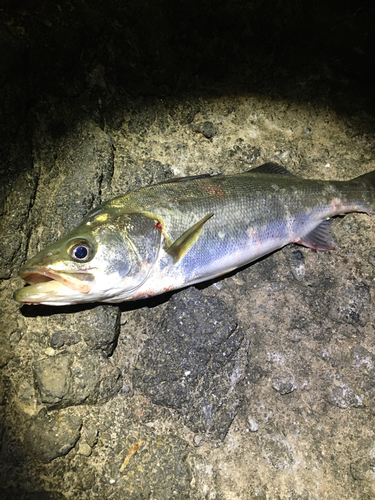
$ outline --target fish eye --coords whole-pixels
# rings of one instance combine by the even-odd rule
[[[86,241],[83,242],[81,241],[74,244],[69,248],[68,252],[71,257],[75,260],[80,262],[84,262],[89,260],[92,258],[94,250],[91,244]]]

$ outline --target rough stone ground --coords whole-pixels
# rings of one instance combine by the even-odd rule
[[[276,161],[304,178],[347,179],[375,169],[373,95],[374,41],[370,31],[372,13],[346,3],[321,2],[302,8],[300,2],[264,2],[181,4],[166,2],[40,2],[39,7],[9,1],[0,9],[1,71],[1,236],[0,437],[0,492],[3,499],[125,499],[270,500],[375,499],[375,334],[374,311],[375,275],[375,217],[353,213],[335,221],[333,231],[340,251],[317,253],[294,244],[220,280],[151,300],[114,306],[102,305],[57,308],[22,306],[14,302],[11,294],[23,284],[16,272],[25,259],[72,228],[93,206],[114,196],[173,176],[240,172],[268,161]]]

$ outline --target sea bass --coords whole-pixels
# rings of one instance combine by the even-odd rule
[[[145,298],[214,278],[251,262],[292,242],[304,245],[315,250],[329,250],[337,248],[330,233],[332,217],[350,212],[375,213],[375,171],[348,181],[326,181],[301,179],[277,164],[269,163],[244,173],[225,176],[213,176],[207,175],[177,179],[146,187],[104,203],[89,213],[79,226],[55,243],[50,245],[24,264],[18,274],[30,285],[18,290],[14,296],[17,301],[31,304],[64,305],[99,301],[112,303]]]

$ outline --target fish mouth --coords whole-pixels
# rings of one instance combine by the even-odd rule
[[[87,270],[71,272],[59,272],[44,268],[30,268],[26,269],[21,269],[19,273],[20,277],[30,285],[23,288],[14,293],[14,298],[19,302],[30,304],[52,302],[56,300],[78,298],[77,295],[90,293],[95,280],[95,276]]]
[[[87,272],[90,270],[85,270],[70,272],[65,272],[55,271],[45,268],[33,268],[29,269],[21,270],[19,274],[23,280],[32,285],[39,285],[44,283],[48,283],[52,281],[58,282],[71,289],[79,292],[85,294],[89,293],[93,285],[95,278],[94,274]]]

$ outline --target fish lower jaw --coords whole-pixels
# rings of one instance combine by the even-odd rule
[[[82,294],[67,287],[62,283],[52,280],[47,281],[34,284],[27,286],[19,290],[14,293],[14,299],[19,302],[25,304],[64,305],[76,303]]]
[[[95,276],[88,270],[72,272],[57,271],[42,267],[44,268],[32,268],[24,270],[20,272],[20,277],[32,286],[37,285],[41,285],[52,282],[60,283],[64,286],[80,293],[87,294],[91,289],[95,280]]]

